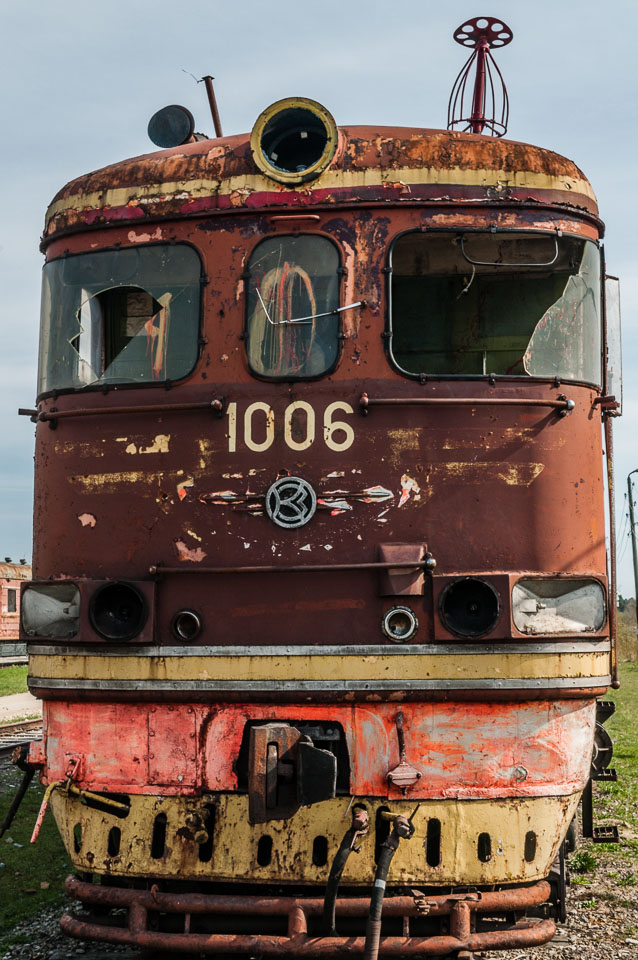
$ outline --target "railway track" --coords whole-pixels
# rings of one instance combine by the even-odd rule
[[[21,721],[16,721],[0,725],[0,761],[8,759],[11,755],[16,746],[29,742],[34,739],[38,739],[41,735],[42,727],[42,722],[40,718]]]

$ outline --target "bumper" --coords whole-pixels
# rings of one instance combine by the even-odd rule
[[[308,921],[322,916],[323,900],[288,897],[229,896],[161,893],[154,887],[147,891],[101,887],[69,877],[66,884],[67,892],[88,907],[127,908],[127,925],[118,927],[92,921],[88,922],[66,914],[60,919],[63,932],[72,937],[179,953],[288,955],[321,957],[364,954],[365,940],[362,936],[340,937],[312,936],[308,930]],[[436,896],[390,897],[384,903],[382,916],[403,918],[404,936],[381,936],[379,956],[402,956],[439,957],[463,951],[523,948],[545,944],[555,934],[555,924],[550,920],[499,924],[499,929],[476,932],[477,920],[503,914],[522,913],[545,902],[551,893],[549,883],[542,881],[529,887],[493,892]],[[239,933],[245,920],[281,917],[287,922],[287,936]],[[439,936],[409,936],[410,919],[427,916],[446,918],[450,931]],[[236,918],[237,933],[209,933],[191,932],[192,917]],[[370,901],[364,898],[341,899],[336,900],[336,919],[366,918]],[[149,929],[153,919],[148,914],[181,915],[184,932],[172,933]]]

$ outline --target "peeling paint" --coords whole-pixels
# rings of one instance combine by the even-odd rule
[[[88,526],[92,528],[96,526],[96,518],[93,514],[89,513],[85,513],[78,515],[78,519],[83,527]]]
[[[146,447],[139,447],[139,454],[168,453],[169,451],[170,434],[159,434],[154,439],[153,443]]]
[[[147,233],[149,232],[142,233],[132,230],[128,232],[127,236],[130,243],[148,243],[154,240],[162,240],[162,229],[159,225],[153,233]]]
[[[80,487],[86,493],[121,492],[121,484],[133,484],[142,483],[146,489],[152,483],[161,481],[165,477],[164,472],[128,471],[106,473],[74,475],[67,477],[67,482],[72,485]]]
[[[181,540],[177,540],[175,544],[179,559],[183,561],[196,562],[198,563],[205,559],[207,555],[205,551],[201,548],[191,549]]]
[[[180,501],[183,501],[187,496],[189,488],[190,490],[194,485],[194,481],[192,477],[188,477],[183,480],[177,483],[177,494]]]
[[[403,506],[409,499],[411,495],[414,501],[420,500],[420,487],[417,481],[408,474],[406,473],[401,476],[401,496],[397,506],[399,507]]]
[[[405,460],[405,454],[411,452],[420,450],[421,444],[421,440],[422,428],[416,428],[408,429],[406,428],[392,429],[388,431],[388,437],[390,441],[390,462],[398,469]]]

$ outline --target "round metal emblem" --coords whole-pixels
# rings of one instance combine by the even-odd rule
[[[285,528],[294,528],[302,526],[310,520],[316,511],[317,504],[315,490],[304,480],[297,477],[283,477],[274,482],[267,492],[265,500],[266,511],[271,520],[278,525]]]

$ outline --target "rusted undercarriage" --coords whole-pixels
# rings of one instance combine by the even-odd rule
[[[321,898],[238,896],[160,892],[156,885],[148,891],[99,886],[68,877],[66,891],[89,909],[96,908],[127,909],[126,925],[112,926],[113,919],[81,919],[65,913],[60,923],[67,936],[179,953],[290,955],[321,956],[364,955],[366,940],[362,933],[369,908],[368,898],[339,898],[336,902],[336,919],[348,936],[322,936],[318,930],[324,906]],[[387,897],[383,906],[384,927],[379,950],[381,956],[403,956],[442,957],[470,951],[521,948],[543,945],[556,933],[553,920],[521,920],[526,911],[540,906],[550,897],[550,884],[542,880],[534,885],[498,891],[432,895],[414,891],[412,896]],[[248,927],[258,931],[247,933],[233,932]],[[156,929],[162,925],[182,932]],[[286,933],[271,932],[278,927]]]

